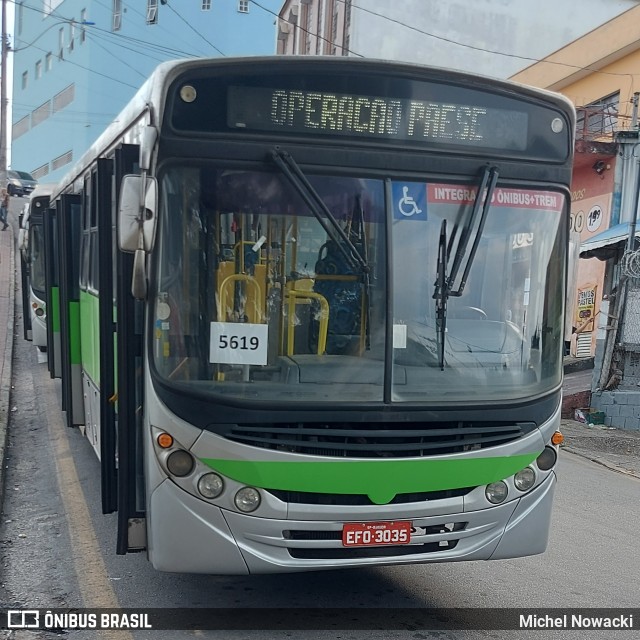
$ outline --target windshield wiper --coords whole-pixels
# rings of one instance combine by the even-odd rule
[[[446,329],[446,311],[447,301],[450,296],[460,297],[463,292],[480,242],[499,174],[497,168],[485,166],[483,170],[473,206],[461,230],[452,264],[447,274],[449,258],[458,232],[458,223],[454,228],[448,242],[446,238],[446,219],[442,223],[439,242],[437,265],[437,276],[433,297],[436,301],[436,323],[438,356],[440,369],[444,371],[444,348]],[[459,273],[468,250],[468,254],[457,289],[453,288]]]
[[[436,301],[436,339],[439,368],[444,371],[444,356],[446,325],[446,307],[447,303],[446,284],[446,271],[448,251],[446,232],[446,219],[442,221],[439,240],[437,264],[437,276],[435,286],[434,297]]]
[[[356,196],[355,208],[354,213],[358,213],[359,219],[360,231],[362,235],[362,254],[358,249],[333,215],[293,158],[288,152],[278,147],[274,147],[271,152],[272,159],[296,191],[304,201],[327,234],[343,255],[353,270],[360,273],[364,287],[365,305],[365,348],[370,349],[370,268],[368,262],[366,240],[364,225],[364,213],[360,196]]]
[[[278,146],[271,150],[271,157],[280,170],[304,201],[330,238],[336,245],[354,270],[358,270],[368,274],[369,266],[350,239],[290,154]]]

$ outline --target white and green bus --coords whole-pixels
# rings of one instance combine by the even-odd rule
[[[60,287],[60,352],[63,404],[69,425],[82,425],[101,462],[103,511],[118,511],[117,553],[145,549],[153,566],[162,571],[237,574],[519,557],[544,552],[550,525],[560,420],[564,309],[574,110],[564,97],[507,82],[422,66],[360,59],[283,57],[185,60],[162,64],[51,195],[49,244]]]
[[[47,345],[46,302],[46,273],[44,243],[44,217],[49,205],[49,196],[54,186],[44,184],[36,186],[19,217],[19,227],[18,245],[20,250],[22,303],[24,338],[29,340],[42,351],[46,351]]]

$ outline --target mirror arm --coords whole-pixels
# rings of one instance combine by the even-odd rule
[[[144,223],[146,216],[146,209],[145,205],[146,197],[147,171],[142,169],[140,183],[141,187],[139,213],[138,220],[139,229],[138,234],[138,246],[135,252],[133,265],[131,291],[134,298],[139,299],[145,299],[147,294],[146,259],[146,254],[144,246]]]

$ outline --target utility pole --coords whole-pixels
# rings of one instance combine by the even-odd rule
[[[7,58],[8,48],[6,22],[6,4],[7,0],[1,0],[1,39],[0,66],[0,172],[0,185],[6,188],[7,180],[7,109],[8,105],[7,90]]]

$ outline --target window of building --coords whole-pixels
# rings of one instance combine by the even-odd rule
[[[45,71],[49,71],[52,70],[53,60],[53,56],[50,52],[45,55]]]
[[[203,11],[207,11],[211,10],[211,0],[202,0],[202,9]]]
[[[120,31],[122,24],[122,0],[113,0],[113,6],[112,27],[112,31]]]
[[[238,5],[238,12],[243,13],[249,13],[249,0],[239,0]]]
[[[48,99],[46,102],[37,108],[32,112],[31,123],[32,127],[34,127],[50,117],[51,102]]]
[[[28,115],[13,124],[11,131],[12,135],[12,139],[15,140],[26,133],[30,130],[30,116]]]
[[[316,55],[321,55],[322,51],[322,36],[321,38],[322,30],[323,0],[318,0],[317,10],[316,39],[316,46],[315,51]]]
[[[35,62],[35,79],[40,79],[42,76],[42,62],[43,61],[39,60]]]
[[[82,9],[80,13],[80,20],[81,24],[83,24],[88,21],[87,20],[87,11],[86,9]],[[81,27],[80,36],[80,44],[84,43],[86,39],[86,31],[84,27]]]
[[[52,113],[56,113],[69,104],[74,100],[75,94],[75,85],[71,84],[54,96],[52,103]]]
[[[28,85],[28,71],[24,71],[22,75],[22,89],[26,89]]]
[[[69,42],[68,47],[69,51],[73,51],[74,47],[75,35],[75,23],[73,20],[69,25]]]
[[[40,180],[46,176],[49,172],[49,167],[48,163],[47,163],[31,171],[31,175],[37,180]]]
[[[158,18],[158,0],[147,0],[147,11],[146,24],[157,24]]]
[[[345,0],[344,11],[344,17],[342,45],[342,55],[347,56],[349,52],[350,36],[350,28],[351,16],[352,0]]]
[[[578,139],[589,140],[613,140],[613,136],[618,126],[618,119],[620,95],[616,92],[577,109],[576,135]]]
[[[58,55],[59,59],[63,59],[64,57],[64,28],[60,28],[59,30],[58,47],[59,51]]]
[[[51,161],[52,170],[55,170],[65,165],[70,163],[73,159],[73,152],[70,150],[54,159]]]
[[[338,31],[338,15],[337,8],[334,4],[333,16],[332,14],[331,37],[330,36],[331,55],[337,55],[337,45],[336,43]]]
[[[304,25],[302,38],[303,42],[304,53],[307,55],[311,53],[311,34],[313,26],[312,23],[312,13],[310,4],[304,4],[302,8],[302,24]]]

